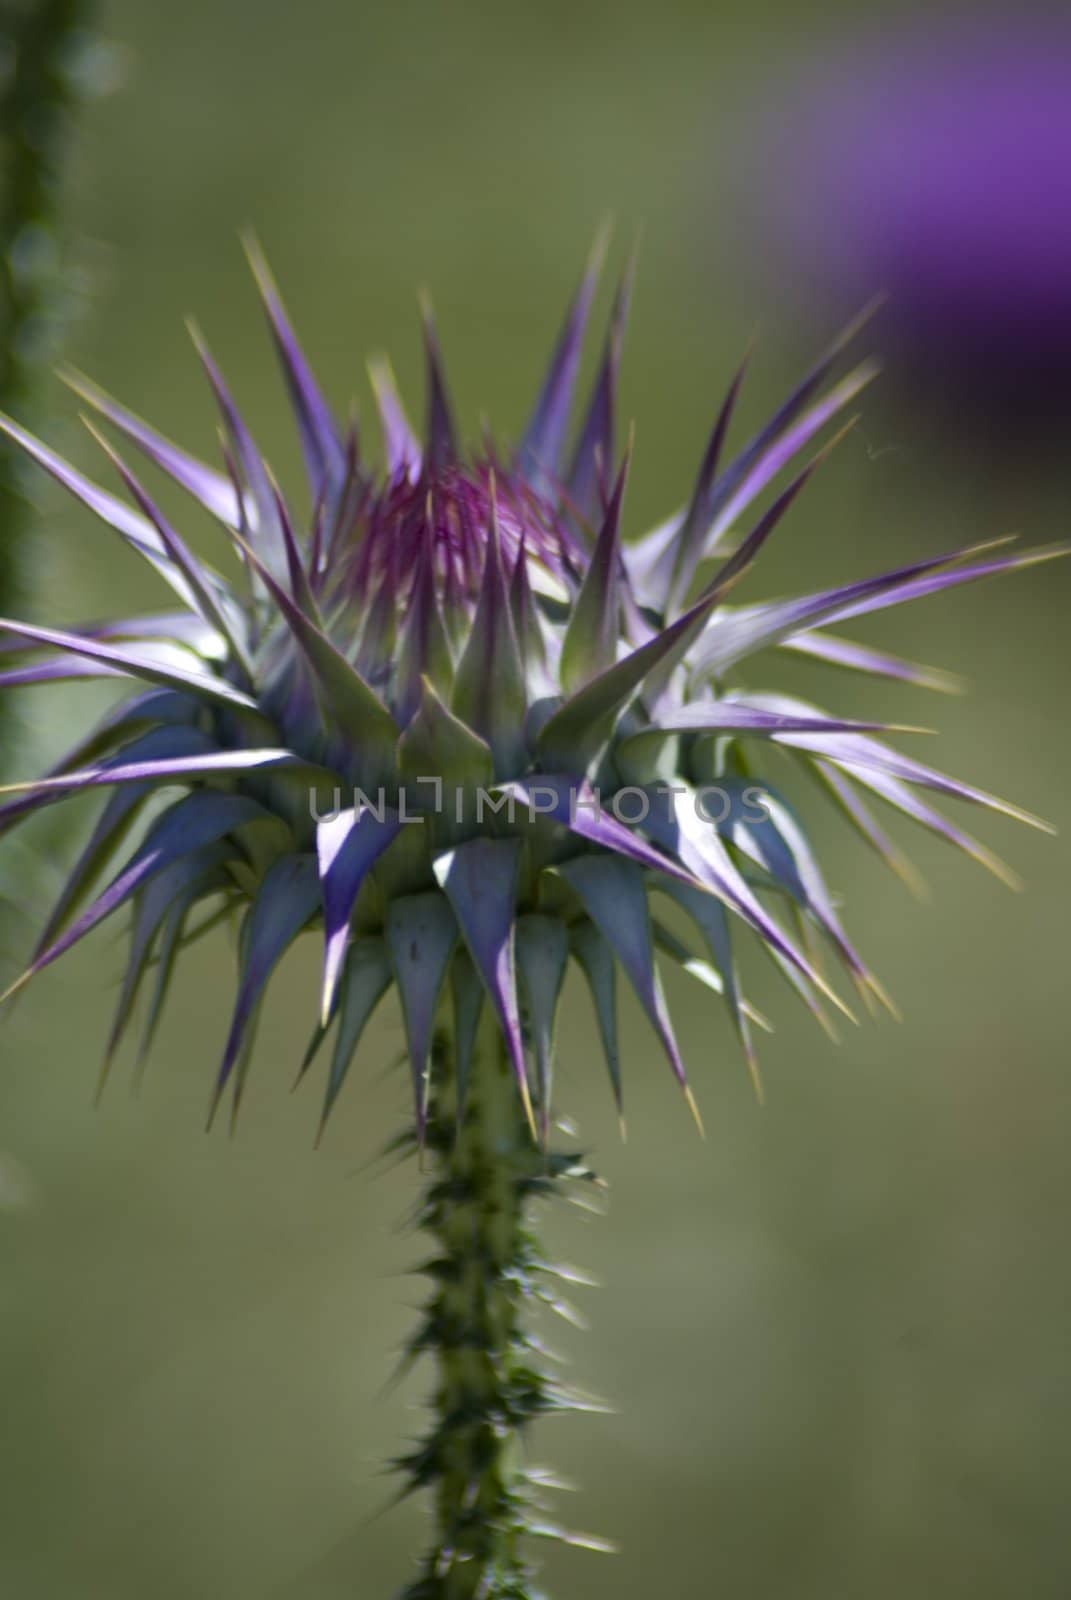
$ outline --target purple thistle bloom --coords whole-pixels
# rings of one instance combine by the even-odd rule
[[[760,186],[770,207],[769,225],[794,279],[808,278],[837,303],[851,305],[880,289],[888,294],[887,326],[919,378],[946,391],[972,415],[986,409],[1000,418],[1067,419],[1071,355],[1071,142],[1071,29],[1064,20],[1018,12],[1005,17],[964,17],[879,34],[851,50],[824,57],[820,71],[787,88],[788,115],[777,123],[776,181]]]
[[[739,671],[758,651],[791,651],[913,685],[941,687],[939,674],[826,631],[843,620],[1060,553],[967,549],[793,599],[737,605],[729,598],[826,452],[807,454],[873,374],[869,364],[834,382],[846,335],[817,362],[767,425],[733,454],[727,447],[739,377],[720,408],[689,499],[665,524],[632,543],[622,537],[629,454],[617,454],[613,398],[629,286],[622,283],[590,397],[574,421],[576,375],[597,272],[583,276],[524,435],[514,448],[462,449],[431,317],[425,317],[429,407],[421,438],[411,428],[386,366],[372,372],[387,461],[378,468],[325,402],[258,255],[253,259],[308,468],[308,510],[301,511],[278,487],[210,354],[197,340],[227,441],[220,469],[192,458],[90,384],[71,378],[82,399],[221,523],[242,571],[231,580],[195,555],[112,445],[99,438],[130,499],[96,486],[9,420],[3,429],[157,570],[181,609],[65,631],[14,620],[1,622],[0,686],[117,675],[141,686],[44,778],[7,789],[0,830],[86,787],[111,791],[20,984],[125,905],[133,911],[129,960],[106,1060],[124,1039],[138,993],[156,967],[143,1051],[152,1041],[176,952],[221,914],[244,917],[238,993],[213,1097],[242,1094],[255,1018],[275,964],[306,927],[319,926],[326,945],[320,1019],[308,1057],[340,1018],[323,1115],[333,1107],[368,1018],[388,987],[398,988],[411,1056],[417,1129],[425,1127],[436,1016],[452,1006],[455,1037],[470,1035],[484,998],[496,1018],[530,1123],[548,1127],[555,1012],[569,953],[591,983],[615,1093],[620,1098],[612,986],[603,981],[618,963],[632,984],[677,1077],[691,1096],[660,982],[656,951],[722,994],[751,1065],[754,1012],[738,988],[735,950],[746,935],[759,939],[812,1010],[844,1005],[784,925],[786,907],[813,927],[866,998],[884,994],[843,930],[807,831],[762,771],[769,745],[821,780],[855,827],[902,875],[907,868],[865,804],[874,795],[1006,875],[999,862],[929,803],[932,795],[1036,820],[893,749],[875,722],[854,722],[781,695],[747,693]],[[656,890],[682,905],[695,922],[696,949],[681,944],[657,918]],[[159,786],[186,790],[138,833],[143,807]]]

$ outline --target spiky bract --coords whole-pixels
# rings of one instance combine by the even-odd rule
[[[310,481],[305,511],[278,488],[204,343],[196,341],[223,420],[224,470],[192,458],[84,380],[71,378],[82,399],[219,520],[241,571],[228,579],[195,554],[112,447],[101,439],[134,504],[115,498],[9,421],[5,430],[156,569],[178,598],[178,609],[67,630],[3,621],[4,686],[118,676],[143,685],[44,778],[10,793],[0,815],[5,830],[57,799],[98,786],[112,791],[39,941],[29,972],[42,970],[123,905],[133,905],[130,953],[107,1059],[123,1038],[139,988],[152,988],[142,1048],[151,1042],[178,951],[199,931],[232,912],[243,913],[239,989],[214,1095],[242,1095],[254,1019],[274,965],[307,925],[325,930],[322,1008],[308,1060],[337,1017],[324,1114],[336,1100],[367,1019],[392,984],[403,1005],[419,1129],[426,1117],[433,1027],[448,1004],[462,1088],[481,1008],[491,1006],[529,1119],[548,1125],[556,1008],[570,958],[588,978],[616,1094],[620,1097],[614,973],[625,970],[682,1086],[687,1083],[655,962],[660,953],[724,996],[749,1062],[754,1014],[737,986],[736,943],[749,930],[816,1014],[836,996],[785,926],[785,910],[826,940],[865,996],[882,992],[847,938],[802,823],[762,774],[770,746],[821,780],[862,835],[901,871],[903,863],[865,803],[873,794],[1000,871],[994,857],[930,804],[931,793],[1013,811],[874,738],[875,722],[850,722],[783,695],[745,691],[738,668],[759,650],[787,650],[903,682],[940,687],[939,674],[824,631],[827,625],[1039,559],[1039,555],[965,549],[798,598],[738,606],[727,601],[817,463],[806,452],[872,377],[868,363],[828,386],[848,336],[837,341],[755,436],[732,456],[725,450],[740,376],[721,406],[688,503],[643,539],[622,538],[628,456],[615,453],[615,387],[630,277],[619,287],[590,399],[573,429],[574,388],[598,267],[584,273],[523,437],[514,449],[466,452],[459,441],[430,316],[425,316],[429,411],[422,441],[411,431],[387,368],[372,372],[387,457],[377,469],[332,414],[297,343],[272,280],[254,251],[254,265],[287,384]],[[651,907],[656,890],[689,913],[704,954],[682,944]],[[717,786],[705,816],[696,791]],[[155,793],[184,789],[161,810]]]

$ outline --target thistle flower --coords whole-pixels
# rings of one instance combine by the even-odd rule
[[[992,855],[930,806],[930,793],[1037,820],[873,738],[879,723],[850,721],[783,695],[741,687],[739,667],[772,647],[908,683],[941,688],[940,674],[825,632],[829,625],[1056,554],[963,549],[796,599],[730,606],[728,598],[827,451],[805,464],[739,538],[751,508],[872,379],[868,362],[821,394],[847,337],[825,353],[763,429],[727,462],[722,456],[743,371],[722,403],[687,506],[632,545],[621,536],[629,452],[615,465],[615,382],[630,286],[619,287],[600,369],[572,451],[565,449],[579,359],[597,271],[584,274],[521,442],[511,453],[461,450],[430,313],[424,316],[429,408],[423,443],[411,431],[386,365],[372,369],[387,458],[384,473],[363,459],[355,431],[337,425],[302,354],[263,261],[252,255],[308,468],[312,510],[304,526],[273,478],[202,339],[194,337],[224,422],[223,472],[192,458],[80,377],[69,379],[80,396],[219,520],[242,562],[244,583],[231,583],[196,557],[113,447],[96,435],[137,509],[111,496],[10,421],[3,430],[156,569],[182,609],[65,631],[5,620],[5,686],[120,675],[146,684],[39,781],[19,786],[0,814],[3,828],[87,786],[114,791],[46,926],[24,982],[130,901],[136,920],[109,1056],[121,1039],[157,939],[167,933],[161,1001],[175,950],[202,903],[247,909],[239,993],[215,1091],[240,1090],[249,1026],[275,963],[310,922],[326,933],[320,1027],[347,1010],[327,1094],[330,1110],[373,1005],[395,983],[405,1015],[420,1125],[425,1114],[433,1017],[455,954],[454,1018],[462,1023],[484,991],[500,1022],[523,1101],[531,1097],[517,970],[539,1044],[535,1096],[546,1113],[555,1010],[570,953],[591,981],[616,1093],[621,1094],[609,980],[616,957],[636,992],[682,1085],[687,1081],[657,976],[656,948],[723,992],[747,1051],[752,1017],[737,992],[733,942],[750,930],[812,1006],[838,1000],[762,896],[803,913],[863,992],[882,991],[845,934],[809,839],[787,803],[757,776],[771,743],[821,779],[856,827],[902,873],[905,867],[864,806],[868,793],[884,800],[1007,877]],[[80,909],[95,876],[119,855],[154,788],[188,790],[155,817],[141,846],[87,909]],[[684,905],[708,947],[709,968],[676,946],[648,904],[657,891]],[[334,816],[331,797],[360,797]]]
[[[825,293],[847,302],[879,285],[889,294],[887,321],[895,345],[932,387],[944,388],[970,417],[993,413],[1005,436],[1010,425],[1066,420],[1071,351],[1071,217],[1064,202],[1071,168],[1071,105],[1067,92],[1071,37],[1066,20],[1018,7],[1008,13],[899,26],[842,53],[824,54],[814,82],[790,91],[791,140],[779,126],[776,187],[769,194],[771,228],[794,280],[808,271]]]
[[[129,954],[105,1065],[125,1037],[139,991],[152,981],[141,1051],[149,1050],[179,951],[223,918],[241,914],[239,985],[211,1104],[229,1092],[237,1109],[250,1064],[255,1019],[275,964],[307,926],[320,928],[324,952],[319,1011],[303,1070],[337,1021],[322,1114],[331,1113],[370,1015],[392,987],[401,1002],[413,1085],[415,1134],[440,1165],[422,1220],[437,1242],[430,1316],[411,1348],[439,1353],[438,1427],[405,1464],[413,1484],[437,1484],[440,1538],[413,1596],[527,1594],[515,1540],[531,1524],[530,1482],[505,1462],[508,1439],[533,1416],[569,1402],[535,1370],[518,1315],[542,1265],[522,1222],[527,1198],[580,1169],[574,1157],[548,1154],[556,1012],[570,958],[590,986],[614,1095],[622,1102],[614,975],[623,970],[693,1106],[656,959],[673,961],[723,999],[752,1071],[757,1013],[740,992],[736,951],[753,936],[813,1013],[848,1009],[819,969],[816,944],[825,944],[867,1002],[886,995],[848,938],[807,829],[766,772],[775,757],[817,778],[856,830],[904,877],[911,870],[868,807],[875,796],[1007,878],[1007,868],[932,803],[936,795],[1037,822],[1027,814],[892,747],[880,722],[849,720],[779,692],[747,690],[740,670],[760,651],[787,651],[910,685],[945,687],[941,674],[828,631],[829,625],[1052,556],[975,546],[794,598],[738,605],[734,591],[830,447],[808,453],[874,376],[869,362],[832,381],[853,329],[833,343],[754,438],[730,455],[726,446],[744,370],[730,384],[685,505],[642,539],[623,538],[631,442],[618,454],[614,394],[631,284],[627,270],[617,290],[591,394],[571,432],[580,354],[600,266],[596,255],[582,277],[522,438],[514,448],[461,446],[430,312],[424,311],[428,420],[418,440],[384,364],[371,369],[387,460],[378,469],[326,404],[257,250],[251,257],[289,393],[310,483],[307,512],[279,489],[203,340],[194,337],[223,421],[223,469],[197,461],[81,377],[69,379],[86,404],[217,519],[241,566],[234,582],[197,557],[114,447],[97,435],[133,504],[96,485],[11,421],[4,430],[155,569],[180,602],[176,609],[69,630],[5,620],[3,685],[118,677],[142,684],[41,780],[9,788],[0,828],[89,787],[111,791],[17,988],[126,905],[133,908]],[[685,912],[697,942],[685,944],[664,921],[665,904]]]

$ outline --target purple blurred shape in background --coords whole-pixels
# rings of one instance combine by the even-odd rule
[[[786,100],[790,115],[778,124],[776,193],[759,186],[778,219],[761,219],[800,288],[819,291],[846,313],[877,291],[888,293],[883,332],[909,367],[908,381],[932,383],[968,411],[1033,422],[1071,418],[1071,22],[1026,14],[918,23],[867,39],[797,82]]]

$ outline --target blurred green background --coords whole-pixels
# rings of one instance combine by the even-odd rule
[[[848,924],[907,1017],[850,1031],[837,1051],[756,969],[751,986],[780,1021],[763,1054],[769,1105],[756,1107],[723,1015],[668,977],[709,1136],[699,1143],[639,1012],[624,1001],[630,1144],[620,1146],[583,993],[572,995],[562,1039],[562,1096],[611,1186],[607,1217],[550,1213],[553,1245],[607,1281],[583,1300],[591,1332],[550,1331],[583,1382],[619,1404],[617,1415],[547,1424],[536,1450],[582,1484],[564,1519],[621,1541],[621,1557],[552,1553],[546,1585],[559,1599],[755,1597],[1065,1597],[1071,1590],[1069,1388],[1067,966],[1068,845],[992,820],[979,827],[1029,881],[1023,897],[903,829],[935,892],[921,908],[818,806],[830,882],[850,896]],[[410,394],[420,379],[414,289],[430,284],[466,429],[487,410],[504,436],[518,427],[589,238],[606,211],[617,215],[619,252],[642,225],[642,264],[622,402],[639,427],[629,525],[637,532],[682,499],[730,368],[762,325],[745,422],[756,423],[832,324],[794,304],[751,245],[748,130],[784,70],[861,23],[859,7],[806,16],[779,0],[726,4],[345,4],[338,0],[117,0],[104,23],[126,52],[126,84],[83,122],[71,216],[95,287],[70,351],[98,380],[196,449],[214,451],[214,420],[181,320],[195,309],[274,462],[294,467],[279,389],[236,231],[257,228],[331,396],[368,408],[363,357],[387,347]],[[403,1229],[417,1174],[369,1165],[407,1112],[393,1016],[368,1041],[321,1151],[312,1152],[317,1090],[287,1093],[311,1020],[313,948],[295,954],[276,985],[238,1138],[201,1130],[231,989],[234,955],[222,935],[190,955],[141,1095],[130,1095],[122,1066],[98,1112],[90,1104],[120,955],[109,930],[35,984],[3,1027],[0,1084],[0,1590],[23,1600],[329,1599],[392,1594],[424,1539],[422,1507],[391,1509],[382,1464],[416,1429],[426,1373],[397,1391],[386,1385],[420,1288],[402,1275],[418,1251]],[[1067,532],[1067,468],[1020,458],[1013,472],[968,439],[934,436],[908,391],[868,399],[865,422],[793,513],[748,597],[864,574],[914,555],[1021,528],[1038,543]],[[942,725],[942,765],[1066,824],[1067,571],[1047,568],[874,620],[856,633],[964,673],[973,692],[963,701],[868,686],[868,714]],[[161,602],[150,578],[88,517],[46,494],[34,556],[38,614],[68,620]],[[86,687],[21,699],[26,775],[106,701]],[[865,702],[858,686],[799,665],[789,680],[850,713]],[[70,845],[52,820],[39,839],[42,901],[52,892]],[[91,458],[56,384],[49,436],[85,464]],[[10,931],[11,963],[30,933]]]

